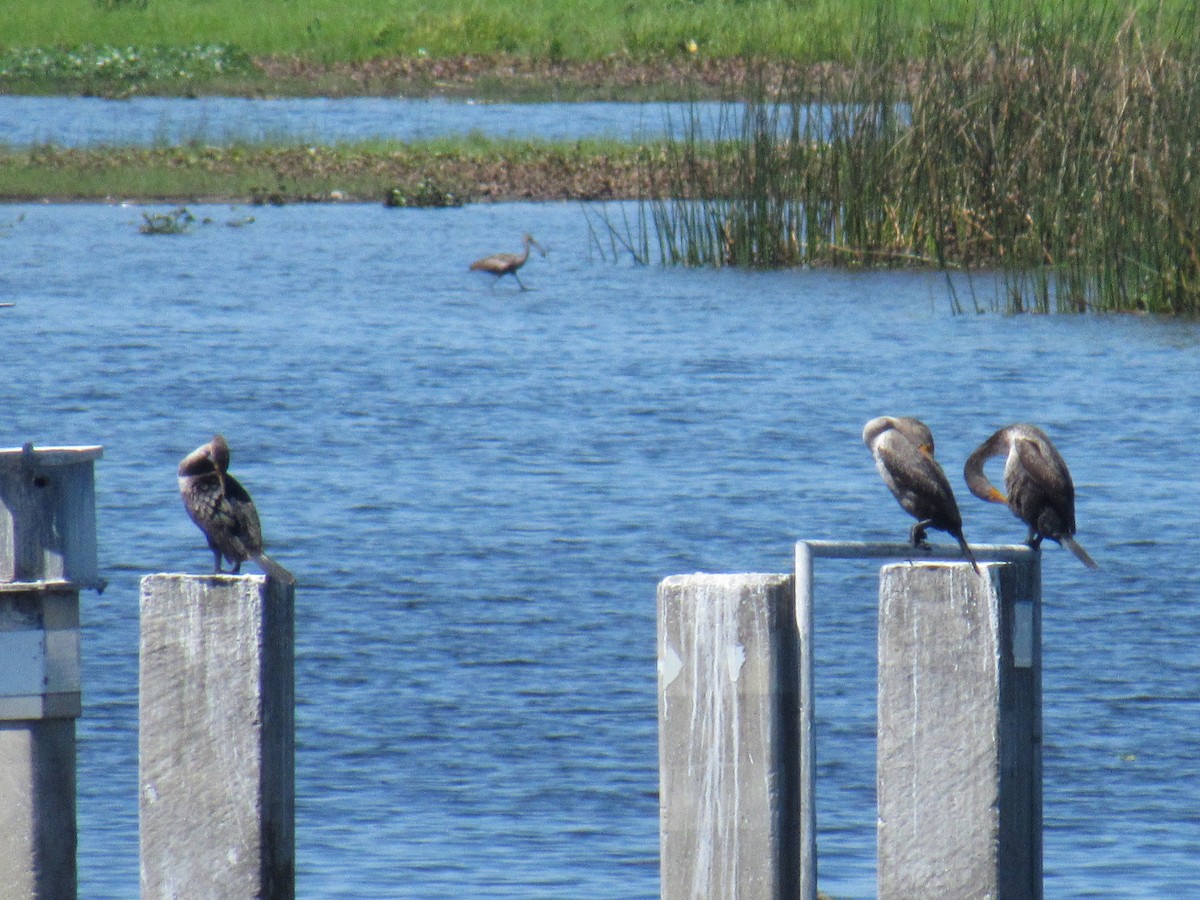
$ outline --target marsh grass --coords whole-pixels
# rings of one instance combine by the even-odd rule
[[[655,187],[631,218],[603,226],[629,233],[619,242],[667,262],[694,265],[790,266],[812,264],[863,266],[921,265],[1002,271],[1006,290],[990,306],[1015,311],[1131,311],[1200,314],[1200,187],[1197,183],[1200,135],[1200,60],[1193,37],[1200,32],[1198,13],[1140,19],[1122,9],[1079,6],[1069,24],[1046,21],[1032,3],[993,4],[968,29],[929,29],[915,63],[894,53],[893,22],[881,15],[849,71],[824,81],[799,71],[786,95],[754,94],[737,134],[721,135],[708,165],[695,128],[675,137],[646,180]]]

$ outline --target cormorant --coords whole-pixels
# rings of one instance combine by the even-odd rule
[[[229,447],[224,437],[218,433],[211,441],[192,452],[180,463],[178,470],[179,487],[186,510],[191,518],[202,530],[213,553],[215,573],[222,573],[222,556],[232,564],[231,574],[239,574],[242,561],[252,559],[270,576],[285,583],[295,584],[292,574],[264,554],[260,522],[254,503],[246,490],[228,471],[230,459]]]
[[[964,476],[971,493],[986,501],[1007,504],[1012,512],[1029,526],[1027,543],[1036,550],[1045,537],[1066,546],[1088,568],[1099,568],[1074,537],[1076,530],[1073,481],[1064,460],[1045,433],[1034,425],[1014,424],[998,430],[971,454],[964,467]],[[989,458],[1006,455],[1004,474],[1007,497],[991,484],[984,473],[984,464]]]
[[[964,554],[975,570],[979,571],[975,558],[963,534],[961,517],[949,482],[942,468],[934,457],[934,442],[929,428],[920,420],[909,417],[893,417],[883,416],[870,420],[863,429],[863,441],[870,449],[883,480],[903,508],[918,520],[911,530],[910,539],[914,547],[925,546],[926,529],[931,527],[945,532],[956,538]]]

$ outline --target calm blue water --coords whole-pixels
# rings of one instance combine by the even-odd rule
[[[603,103],[487,104],[470,101],[366,97],[258,99],[208,97],[189,100],[147,97],[119,100],[90,97],[46,97],[0,96],[0,143],[15,146],[50,144],[68,146],[176,144],[194,141],[217,144],[287,140],[332,143],[384,138],[409,141],[475,133],[497,138],[577,139],[591,137],[646,139],[679,132],[691,121],[714,128],[736,116],[739,108],[715,103],[686,104],[678,103]]]
[[[194,142],[216,145],[236,143],[286,142],[339,143],[381,139],[411,141],[476,134],[494,138],[561,140],[608,138],[624,140],[653,140],[669,135],[714,138],[740,133],[744,117],[743,105],[713,102],[681,103],[620,103],[602,102],[523,104],[384,97],[251,99],[222,97],[192,99],[142,97],[120,100],[91,97],[33,97],[0,95],[0,146],[20,147],[47,144],[70,147],[114,145],[175,145]],[[829,129],[833,117],[833,106],[801,110],[800,128]],[[766,111],[784,134],[793,120],[789,107]]]
[[[940,276],[799,271],[772,273],[644,268],[594,259],[579,205],[519,205],[392,211],[377,205],[194,210],[218,221],[182,238],[139,235],[140,209],[92,205],[0,207],[0,299],[17,305],[0,311],[2,443],[105,444],[97,470],[101,560],[110,588],[84,597],[85,714],[78,726],[81,897],[122,899],[137,895],[136,722],[138,577],[154,571],[205,571],[211,557],[177,500],[175,464],[218,429],[231,440],[235,471],[256,497],[272,553],[297,574],[298,890],[306,898],[649,898],[658,895],[654,590],[661,576],[694,571],[787,571],[796,538],[903,539],[910,523],[882,486],[859,436],[863,421],[882,412],[923,416],[950,471],[997,426],[1020,419],[1044,425],[1076,474],[1081,541],[1105,568],[1095,575],[1056,547],[1045,559],[1045,795],[1047,897],[1187,897],[1200,882],[1200,639],[1196,434],[1200,410],[1200,326],[1135,318],[951,316]],[[818,572],[819,817],[822,888],[841,898],[873,895],[875,573],[831,562]],[[513,248],[528,229],[552,250],[524,269],[527,293],[466,270],[482,253]],[[1003,508],[979,503],[958,488],[972,542],[1020,540],[1025,530]],[[236,230],[220,223],[250,214],[257,220]]]

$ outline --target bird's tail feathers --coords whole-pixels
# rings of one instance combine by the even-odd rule
[[[974,571],[978,574],[980,570],[974,555],[968,543],[963,535],[960,533],[955,536],[964,555],[970,563]]]
[[[255,561],[263,570],[270,577],[285,584],[292,585],[296,584],[296,579],[289,571],[266,555],[264,554],[259,554],[253,557]]]
[[[1062,544],[1068,548],[1086,567],[1093,569],[1099,569],[1098,565],[1083,548],[1072,536],[1064,535],[1061,539]]]

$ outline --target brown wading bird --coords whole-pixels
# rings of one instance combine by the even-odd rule
[[[252,559],[271,577],[288,584],[295,584],[292,574],[264,554],[260,522],[254,503],[246,490],[228,471],[230,456],[228,444],[222,435],[218,434],[214,438],[185,457],[177,470],[181,495],[188,514],[203,532],[214,555],[214,573],[222,573],[222,556],[232,564],[231,574],[239,574],[242,561]]]
[[[486,272],[498,276],[491,286],[494,287],[503,275],[512,274],[523,291],[528,289],[520,280],[517,271],[525,264],[529,256],[531,246],[537,248],[544,258],[547,251],[529,234],[524,234],[523,239],[523,253],[519,255],[512,253],[499,253],[482,258],[470,264],[470,270]]]
[[[1029,526],[1027,543],[1036,550],[1044,538],[1049,538],[1065,546],[1090,569],[1099,567],[1074,539],[1076,529],[1073,482],[1065,462],[1046,434],[1040,429],[1030,424],[1014,424],[998,430],[970,455],[964,467],[964,476],[971,493],[984,500],[1008,505],[1011,511]],[[990,483],[984,473],[984,465],[989,458],[1006,455],[1004,474],[1007,498]]]
[[[931,432],[922,421],[909,417],[885,417],[872,418],[863,429],[863,441],[871,451],[883,480],[903,508],[918,520],[911,530],[910,539],[914,547],[926,546],[926,529],[931,527],[945,532],[956,538],[963,552],[975,571],[979,571],[975,558],[963,534],[961,517],[949,482],[942,468],[934,457],[934,444]]]

